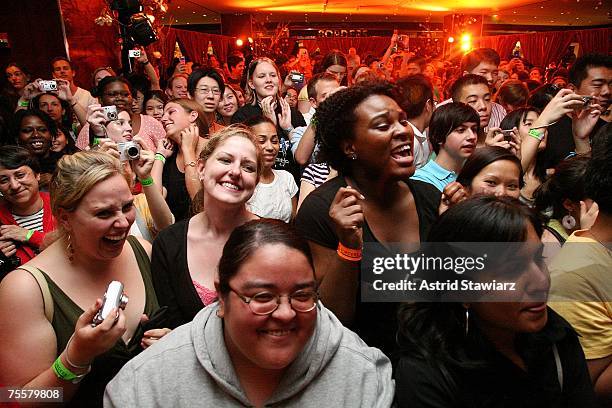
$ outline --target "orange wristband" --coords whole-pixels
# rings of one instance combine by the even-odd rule
[[[338,256],[345,260],[354,262],[362,260],[362,249],[355,249],[349,248],[345,246],[339,241],[337,251]]]

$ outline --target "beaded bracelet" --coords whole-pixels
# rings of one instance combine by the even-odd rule
[[[354,262],[362,260],[362,249],[355,249],[349,248],[345,246],[339,241],[337,251],[338,256],[345,260]]]

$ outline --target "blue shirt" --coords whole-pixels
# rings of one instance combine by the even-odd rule
[[[434,160],[430,160],[426,165],[421,168],[417,169],[411,179],[418,180],[429,183],[433,185],[442,192],[445,186],[457,179],[457,175],[455,172],[447,170],[442,167]]]

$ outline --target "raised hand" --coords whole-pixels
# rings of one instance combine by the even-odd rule
[[[292,127],[291,118],[291,113],[290,106],[287,101],[281,98],[279,100],[281,108],[281,114],[279,120],[280,127],[283,129],[288,129]]]
[[[363,247],[363,227],[364,218],[363,209],[360,203],[366,198],[358,191],[350,186],[339,188],[329,209],[329,215],[336,225],[336,232],[341,243],[348,248],[359,249]]]
[[[93,328],[91,324],[95,315],[102,305],[102,299],[97,299],[95,303],[82,314],[77,321],[72,340],[65,352],[69,354],[71,361],[80,366],[84,366],[90,364],[95,358],[111,349],[126,331],[126,318],[122,309],[113,309],[102,323]]]
[[[86,119],[89,124],[91,129],[96,136],[102,137],[106,135],[105,126],[107,119],[103,109],[100,104],[93,104],[88,106],[87,110]]]
[[[268,117],[276,126],[277,124],[277,119],[275,110],[276,108],[276,104],[275,97],[273,96],[269,96],[267,97],[262,99],[261,101],[261,105],[264,116]]]
[[[441,198],[440,204],[438,209],[440,215],[450,208],[452,206],[468,198],[468,194],[465,188],[459,182],[455,181],[445,186]]]

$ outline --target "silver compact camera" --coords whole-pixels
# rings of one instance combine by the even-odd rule
[[[46,92],[52,91],[56,91],[58,90],[57,85],[57,81],[55,80],[41,80],[39,83],[40,89],[41,91]]]
[[[132,58],[137,58],[141,57],[141,50],[135,50],[131,49],[133,50],[129,50],[129,57]]]
[[[103,304],[94,317],[92,323],[93,328],[103,322],[113,309],[118,309],[120,308],[124,310],[129,300],[123,291],[123,284],[118,281],[112,281],[108,286],[103,298]],[[118,311],[117,313],[116,319],[118,316]]]
[[[130,142],[123,142],[117,143],[117,148],[120,154],[120,161],[136,160],[140,158],[140,150],[141,150],[139,145],[133,142],[129,141]]]
[[[112,105],[110,106],[103,106],[102,108],[104,112],[107,121],[113,121],[118,119],[118,114],[116,106]]]

